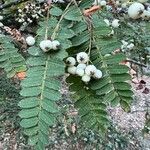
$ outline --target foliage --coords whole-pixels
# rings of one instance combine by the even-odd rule
[[[28,70],[26,79],[21,82],[22,89],[20,93],[24,98],[19,103],[19,105],[22,109],[19,115],[22,119],[21,123],[20,123],[23,128],[25,128],[24,133],[29,136],[29,141],[28,139],[30,145],[36,145],[36,149],[44,149],[44,144],[48,144],[49,126],[53,126],[55,124],[57,115],[59,112],[56,103],[61,97],[60,91],[61,85],[60,80],[57,78],[65,73],[65,65],[63,59],[67,56],[65,50],[66,48],[70,47],[70,42],[68,39],[69,35],[72,36],[72,32],[68,31],[68,33],[64,33],[68,30],[65,27],[60,29],[60,23],[61,19],[58,21],[56,17],[51,17],[48,22],[49,32],[47,36],[49,37],[49,35],[55,39],[61,40],[61,48],[59,52],[47,53],[42,52],[38,46],[34,46],[28,49],[30,56],[27,61]],[[45,34],[45,22],[41,22],[38,31],[37,29],[38,41],[42,40]]]
[[[19,92],[20,90],[17,83],[16,83],[10,79],[9,80],[6,76],[6,74],[2,73],[2,71],[1,70],[0,83],[0,106],[0,120],[1,124],[0,128],[7,128],[7,125],[10,126],[10,125],[15,128],[19,125],[17,120],[19,120],[18,117],[19,107],[17,105],[21,98],[20,97]],[[6,123],[4,127],[3,124],[6,120],[7,122],[7,124]]]
[[[129,81],[131,78],[129,72],[129,68],[125,65],[121,63],[131,56],[129,56],[127,51],[123,52],[119,51],[119,53],[115,52],[116,49],[120,49],[122,37],[125,37],[126,40],[132,40],[131,33],[133,33],[134,40],[136,47],[134,53],[139,52],[136,58],[145,55],[140,49],[147,46],[149,50],[149,35],[145,36],[145,33],[149,31],[148,23],[144,24],[145,29],[140,35],[137,31],[141,28],[140,24],[137,29],[133,27],[134,23],[127,26],[127,23],[121,22],[124,26],[116,31],[114,35],[112,35],[112,28],[104,22],[104,14],[108,13],[108,15],[112,17],[110,13],[105,10],[99,11],[93,14],[92,18],[84,16],[82,12],[93,4],[91,1],[83,1],[78,5],[74,0],[74,4],[70,3],[66,6],[52,5],[51,9],[47,11],[47,17],[41,19],[36,29],[36,44],[28,48],[27,51],[29,55],[26,61],[18,51],[10,37],[2,34],[0,36],[0,67],[4,69],[10,79],[15,76],[18,72],[26,71],[26,78],[21,81],[21,88],[20,95],[22,99],[19,103],[21,110],[19,113],[21,120],[20,124],[24,129],[24,134],[29,137],[28,142],[31,146],[35,146],[35,150],[43,150],[48,143],[49,145],[48,137],[49,139],[49,127],[51,127],[57,123],[57,118],[60,114],[60,109],[57,105],[57,101],[61,100],[61,95],[60,91],[61,87],[61,82],[59,77],[65,75],[65,65],[64,60],[69,56],[76,56],[77,53],[85,51],[90,57],[90,64],[94,65],[103,72],[103,77],[98,80],[93,79],[87,84],[83,83],[77,76],[69,76],[66,81],[69,85],[69,86],[75,106],[79,113],[81,123],[83,128],[93,129],[93,131],[97,131],[103,135],[107,135],[108,130],[110,126],[110,121],[109,116],[107,113],[107,107],[111,105],[114,106],[120,105],[125,111],[129,112],[133,94]],[[46,39],[57,40],[62,44],[57,51],[50,51],[46,53],[41,50],[39,46],[41,41]],[[128,35],[124,31],[125,29],[129,30]],[[148,55],[146,50],[146,56]],[[119,148],[125,148],[120,146]],[[112,139],[115,140],[116,137]]]
[[[26,70],[25,60],[24,59],[21,54],[18,53],[18,49],[16,48],[15,47],[13,43],[12,42],[11,38],[8,37],[3,35],[0,35],[0,67],[4,69],[7,73],[7,77],[10,78],[14,76],[17,72],[21,72]]]

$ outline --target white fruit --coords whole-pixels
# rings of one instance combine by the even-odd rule
[[[97,5],[100,4],[101,0],[95,0],[93,3],[93,5]]]
[[[143,4],[136,2],[131,5],[130,6],[128,9],[128,13],[129,17],[133,19],[137,19],[140,18],[141,13],[145,10],[143,9],[145,9]]]
[[[121,6],[122,8],[126,8],[127,7],[127,3],[125,2],[126,3],[122,3]]]
[[[82,76],[82,81],[87,83],[88,82],[92,79],[91,78],[89,75],[86,74]]]
[[[21,13],[23,11],[20,9],[18,9],[18,12]]]
[[[40,42],[40,47],[44,52],[48,52],[49,50],[53,48],[52,42],[49,40],[44,40]]]
[[[78,68],[85,69],[86,68],[86,64],[78,64],[77,66],[77,70]]]
[[[120,42],[122,42],[121,49],[123,50],[127,48],[128,42],[127,42],[123,40]]]
[[[107,35],[110,36],[114,35],[114,30],[112,29],[110,33]]]
[[[80,68],[77,68],[76,70],[76,74],[79,76],[83,76],[84,74],[84,69]]]
[[[117,28],[118,28],[120,24],[119,25],[119,20],[118,19],[114,19],[112,22],[112,27]]]
[[[150,11],[144,10],[143,14],[140,16],[144,19],[150,19]]]
[[[81,53],[78,53],[76,58],[78,63],[87,63],[89,61],[89,57],[87,53],[83,52],[79,52]]]
[[[135,45],[132,43],[130,44],[126,47],[130,50],[132,50],[133,49]]]
[[[110,25],[110,21],[108,19],[104,19],[104,21],[109,27]]]
[[[128,42],[127,42],[123,40],[121,41],[124,46],[127,46],[128,44]]]
[[[53,41],[52,42],[52,48],[53,50],[57,50],[59,47],[60,46],[60,42],[56,40],[55,40]]]
[[[97,69],[93,77],[97,79],[100,79],[102,77],[102,73],[101,70],[99,70]]]
[[[76,62],[75,58],[71,57],[68,57],[66,60],[66,64],[69,66],[73,66],[77,63]]]
[[[104,0],[102,0],[100,3],[101,6],[106,6],[107,2]]]
[[[68,67],[67,72],[71,74],[76,74],[76,67],[74,66],[70,66],[72,67]]]
[[[94,65],[88,65],[85,69],[85,73],[90,76],[94,75],[97,69],[96,68]]]
[[[26,39],[26,41],[29,46],[33,46],[35,43],[35,38],[31,36],[28,36]]]

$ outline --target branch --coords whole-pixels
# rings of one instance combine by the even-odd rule
[[[144,64],[136,61],[134,60],[128,59],[125,61],[132,63],[133,63],[140,66],[146,67],[148,66]]]
[[[7,4],[0,5],[0,10],[11,7],[11,6],[19,4],[30,0],[16,0]]]

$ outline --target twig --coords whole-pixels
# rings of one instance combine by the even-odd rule
[[[65,115],[63,119],[64,125],[64,130],[66,135],[69,136],[68,130],[67,127],[67,123]]]
[[[141,63],[134,60],[128,59],[125,61],[132,63],[133,63],[140,66],[147,67],[147,65]]]
[[[57,24],[51,37],[52,40],[54,40],[57,32],[59,30],[60,24],[64,17],[68,11],[68,9],[70,6],[72,2],[70,2],[66,7],[63,14],[61,16]]]
[[[30,0],[15,0],[15,1],[1,5],[0,6],[0,10],[11,7],[11,6],[19,4]]]
[[[45,36],[45,40],[47,40],[48,36],[47,38],[48,34],[48,25],[50,14],[49,10],[50,10],[51,5],[49,3],[48,7],[46,20],[46,27]]]

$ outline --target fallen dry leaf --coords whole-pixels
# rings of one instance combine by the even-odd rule
[[[16,74],[16,76],[19,80],[23,80],[26,76],[26,72],[20,72]]]
[[[85,16],[89,16],[96,12],[96,11],[101,9],[101,7],[97,5],[93,6],[90,8],[83,11],[83,13]]]

